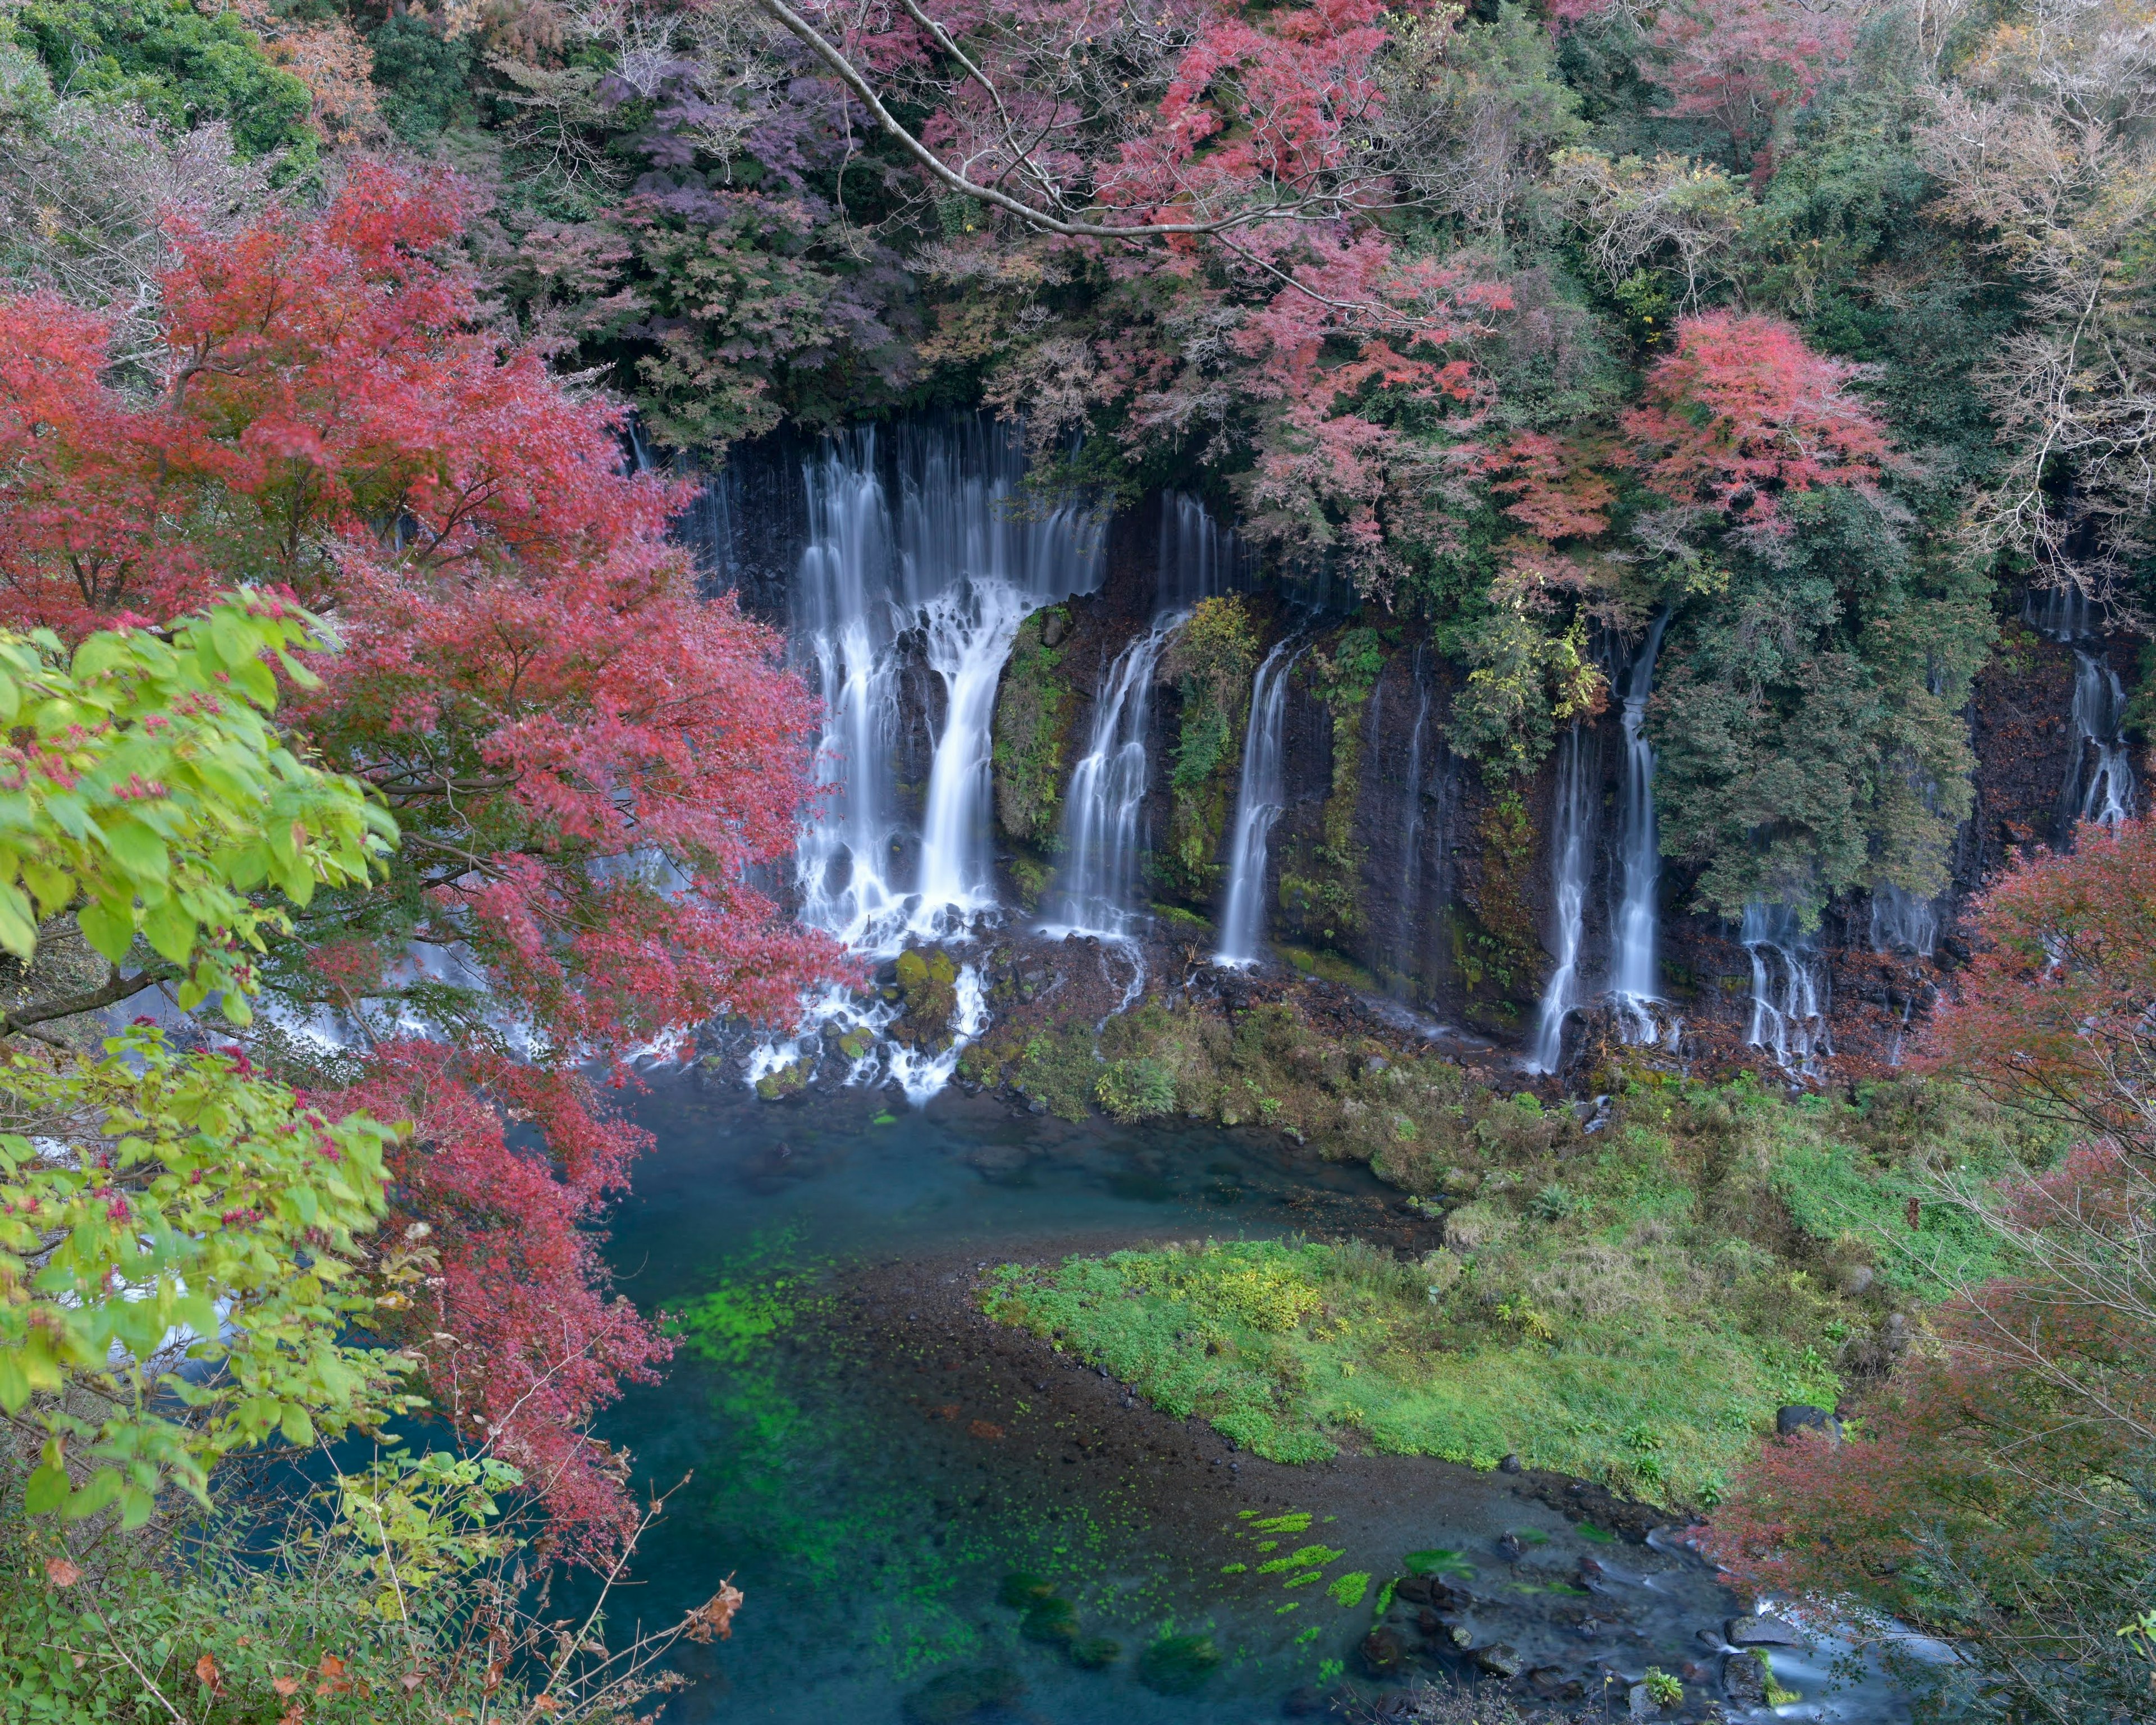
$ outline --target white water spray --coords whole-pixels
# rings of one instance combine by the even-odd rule
[[[1526,1063],[1530,1072],[1553,1073],[1561,1058],[1564,1022],[1578,1002],[1578,984],[1599,786],[1599,757],[1593,734],[1575,721],[1561,742],[1553,824],[1555,845],[1553,881],[1556,964],[1541,999],[1535,1038]]]
[[[1283,726],[1288,678],[1301,652],[1291,638],[1275,645],[1261,665],[1254,680],[1250,717],[1246,730],[1230,855],[1227,901],[1221,921],[1221,940],[1215,963],[1239,968],[1256,963],[1264,945],[1265,885],[1270,831],[1283,809]]]
[[[1789,906],[1754,902],[1745,906],[1739,940],[1751,958],[1753,978],[1751,1019],[1747,1038],[1748,1045],[1768,1049],[1784,1070],[1804,1076],[1817,1076],[1819,1055],[1833,1054],[1826,1015],[1828,991],[1825,962],[1814,934],[1804,930],[1796,912]]]
[[[1654,1041],[1661,1029],[1650,1004],[1659,1003],[1658,935],[1660,855],[1653,784],[1656,756],[1643,729],[1656,657],[1670,614],[1661,613],[1625,673],[1621,716],[1626,753],[1620,814],[1621,893],[1614,924],[1611,991],[1624,1040],[1635,1044]]]
[[[1058,870],[1058,891],[1045,932],[1053,934],[1081,933],[1118,942],[1131,938],[1137,922],[1133,904],[1148,773],[1147,737],[1152,685],[1161,655],[1186,617],[1178,612],[1130,642],[1111,664],[1096,699],[1087,753],[1077,762],[1065,800],[1063,839],[1066,860]]]

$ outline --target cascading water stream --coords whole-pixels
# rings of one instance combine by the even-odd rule
[[[1825,963],[1814,935],[1804,930],[1797,913],[1789,906],[1755,902],[1746,906],[1738,938],[1752,960],[1752,1011],[1747,1044],[1770,1050],[1784,1070],[1797,1076],[1816,1076],[1818,1055],[1833,1054],[1826,1014],[1828,989]]]
[[[2138,789],[2123,732],[2125,697],[2120,678],[2109,664],[2078,645],[2074,649],[2077,671],[2071,713],[2075,735],[2074,753],[2061,795],[2059,826],[2061,842],[2070,839],[2074,824],[2085,820],[2108,828],[2134,817],[2138,804]]]
[[[1035,608],[1098,586],[1105,562],[1105,519],[1097,509],[1075,504],[1032,512],[1016,507],[1024,465],[1017,439],[1001,424],[978,421],[899,432],[887,459],[871,427],[826,439],[804,470],[809,536],[794,576],[793,638],[816,681],[825,713],[817,768],[821,797],[798,839],[795,860],[802,919],[866,956],[892,957],[913,941],[963,937],[974,917],[996,906],[988,834],[992,721],[1000,673],[1019,624]],[[881,1043],[895,1008],[835,989],[803,1002],[803,1021],[793,1038],[766,1043],[748,1060],[750,1082],[819,1056],[827,1039],[875,1052],[850,1055],[850,1083],[889,1076],[917,1103],[942,1087],[961,1049],[986,1023],[979,978],[968,966],[958,973],[949,1045],[933,1056]],[[904,649],[913,641],[943,689],[911,881],[902,879],[910,832],[899,798],[900,675]]]
[[[1660,854],[1653,788],[1656,756],[1643,728],[1659,645],[1670,617],[1666,609],[1659,614],[1625,674],[1621,716],[1625,752],[1619,833],[1621,892],[1613,923],[1611,993],[1625,1041],[1640,1044],[1654,1040],[1661,1030],[1650,1004],[1660,1001],[1657,955]]]
[[[1538,1073],[1553,1073],[1562,1055],[1563,1024],[1578,1002],[1578,985],[1600,779],[1599,754],[1593,732],[1574,721],[1560,743],[1554,822],[1553,905],[1557,964],[1546,986],[1539,1006],[1536,1034],[1527,1060],[1527,1070]]]
[[[1152,685],[1160,656],[1186,615],[1179,613],[1159,622],[1125,647],[1111,664],[1096,701],[1087,753],[1077,762],[1065,801],[1063,839],[1066,859],[1057,873],[1059,891],[1044,932],[1054,934],[1081,933],[1120,942],[1132,937],[1137,920],[1132,904],[1148,773],[1147,737]]]
[[[1230,852],[1228,895],[1221,921],[1221,942],[1214,962],[1236,968],[1256,963],[1264,945],[1265,886],[1270,831],[1284,809],[1282,736],[1288,680],[1302,649],[1291,638],[1276,644],[1262,663],[1254,680],[1250,718],[1246,731]]]
[[[891,507],[873,428],[827,440],[804,474],[811,529],[795,582],[795,637],[811,658],[826,715],[818,768],[825,796],[796,850],[803,919],[863,952],[890,955],[911,939],[951,937],[995,902],[988,834],[993,709],[1000,672],[1019,624],[1033,609],[1099,584],[1105,545],[1100,512],[1075,505],[1029,516],[1014,508],[1024,465],[1016,442],[1000,427],[962,426],[901,434],[895,457],[899,503]],[[946,696],[923,808],[917,870],[911,885],[896,879],[903,836],[894,760],[901,638],[915,629]]]
[[[2057,810],[2056,841],[2062,846],[2071,844],[2074,826],[2085,820],[2109,828],[2136,816],[2139,794],[2123,732],[2125,697],[2120,678],[2107,660],[2085,645],[2100,634],[2100,616],[2096,604],[2076,587],[2065,586],[2029,593],[2024,615],[2035,628],[2072,649],[2077,669],[2071,711],[2074,747]]]
[[[1428,726],[1430,691],[1424,669],[1425,645],[1418,644],[1412,662],[1412,675],[1417,695],[1417,710],[1409,733],[1404,798],[1402,851],[1404,868],[1404,887],[1396,910],[1397,966],[1404,977],[1414,970],[1414,935],[1422,891],[1421,827],[1423,817],[1423,752]]]

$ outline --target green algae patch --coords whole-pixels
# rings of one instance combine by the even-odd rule
[[[1194,1693],[1221,1662],[1222,1656],[1209,1634],[1183,1634],[1165,1636],[1151,1644],[1140,1656],[1137,1667],[1139,1681],[1163,1695],[1179,1696]]]

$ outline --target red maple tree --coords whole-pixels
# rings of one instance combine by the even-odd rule
[[[1853,33],[1845,20],[1784,0],[1674,0],[1656,11],[1649,34],[1655,56],[1642,69],[1670,95],[1666,115],[1712,120],[1727,134],[1733,157],[1763,177],[1772,170],[1765,147],[1782,114],[1810,101],[1830,69],[1847,57]]]
[[[1927,1059],[1937,1075],[1971,1084],[2023,1121],[2069,1135],[2072,1148],[1986,1183],[1940,1165],[1911,1198],[1912,1220],[1935,1205],[1953,1213],[1961,1238],[1989,1246],[1957,1266],[1925,1255],[1924,1239],[1895,1224],[1873,1241],[1950,1290],[1928,1319],[1933,1337],[1865,1400],[1860,1438],[1836,1447],[1810,1434],[1770,1444],[1715,1514],[1707,1546],[1739,1579],[1763,1589],[1846,1599],[1953,1632],[1988,1680],[2016,1690],[2035,1671],[2141,1686],[2146,1667],[2120,1640],[2118,1625],[2142,1608],[2137,1578],[2145,1574],[2147,1510],[2133,1486],[2156,1448],[2156,1287],[2147,1252],[2156,1224],[2156,1055],[2148,1021],[2156,990],[2156,830],[2133,822],[2112,831],[2085,827],[2076,851],[2020,863],[1964,912],[1975,956],[1957,974]]]
[[[1859,367],[1814,353],[1789,324],[1771,316],[1715,311],[1680,321],[1674,349],[1656,362],[1647,374],[1641,406],[1625,412],[1621,424],[1635,445],[1626,454],[1653,490],[1681,506],[1711,504],[1738,526],[1770,534],[1789,530],[1780,500],[1822,486],[1845,486],[1871,494],[1899,461],[1887,434],[1866,404],[1846,391]]]
[[[778,640],[724,598],[702,598],[665,528],[685,497],[674,483],[623,470],[618,407],[566,388],[538,357],[491,331],[456,248],[467,199],[458,180],[362,167],[317,217],[275,211],[232,238],[179,231],[179,261],[162,282],[166,350],[146,379],[109,380],[101,319],[47,296],[0,297],[0,619],[79,634],[124,616],[162,622],[239,581],[290,591],[335,624],[345,644],[290,712],[316,749],[381,790],[404,833],[397,874],[378,891],[317,897],[270,967],[291,1007],[336,1012],[364,1055],[364,1077],[323,1106],[364,1106],[414,1125],[396,1163],[401,1219],[429,1223],[441,1264],[435,1304],[393,1337],[423,1358],[436,1405],[528,1472],[573,1550],[603,1547],[626,1513],[613,1459],[581,1430],[622,1378],[649,1374],[667,1345],[625,1301],[609,1298],[591,1223],[644,1141],[600,1105],[634,1055],[721,1012],[775,1019],[838,962],[829,945],[792,926],[755,884],[755,870],[791,849],[814,731],[811,696],[778,663]]]

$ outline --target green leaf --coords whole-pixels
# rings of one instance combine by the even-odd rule
[[[312,1443],[314,1437],[314,1426],[306,1409],[296,1404],[287,1404],[283,1412],[279,1429],[288,1443],[296,1445],[304,1445]]]
[[[132,915],[123,916],[100,901],[83,906],[77,918],[85,937],[96,952],[116,965],[121,962],[133,941],[135,930]]]
[[[18,886],[0,884],[0,944],[28,964],[33,956],[37,947],[38,930],[35,920],[29,913],[29,902]]]
[[[156,951],[174,963],[186,963],[195,946],[197,927],[195,920],[176,903],[167,901],[148,910],[142,919],[142,932]]]
[[[24,1501],[26,1511],[33,1514],[46,1514],[59,1509],[67,1502],[71,1489],[64,1468],[48,1463],[33,1471],[26,1483]]]
[[[132,875],[162,882],[168,877],[169,853],[164,840],[141,823],[127,819],[102,830],[108,851]]]

